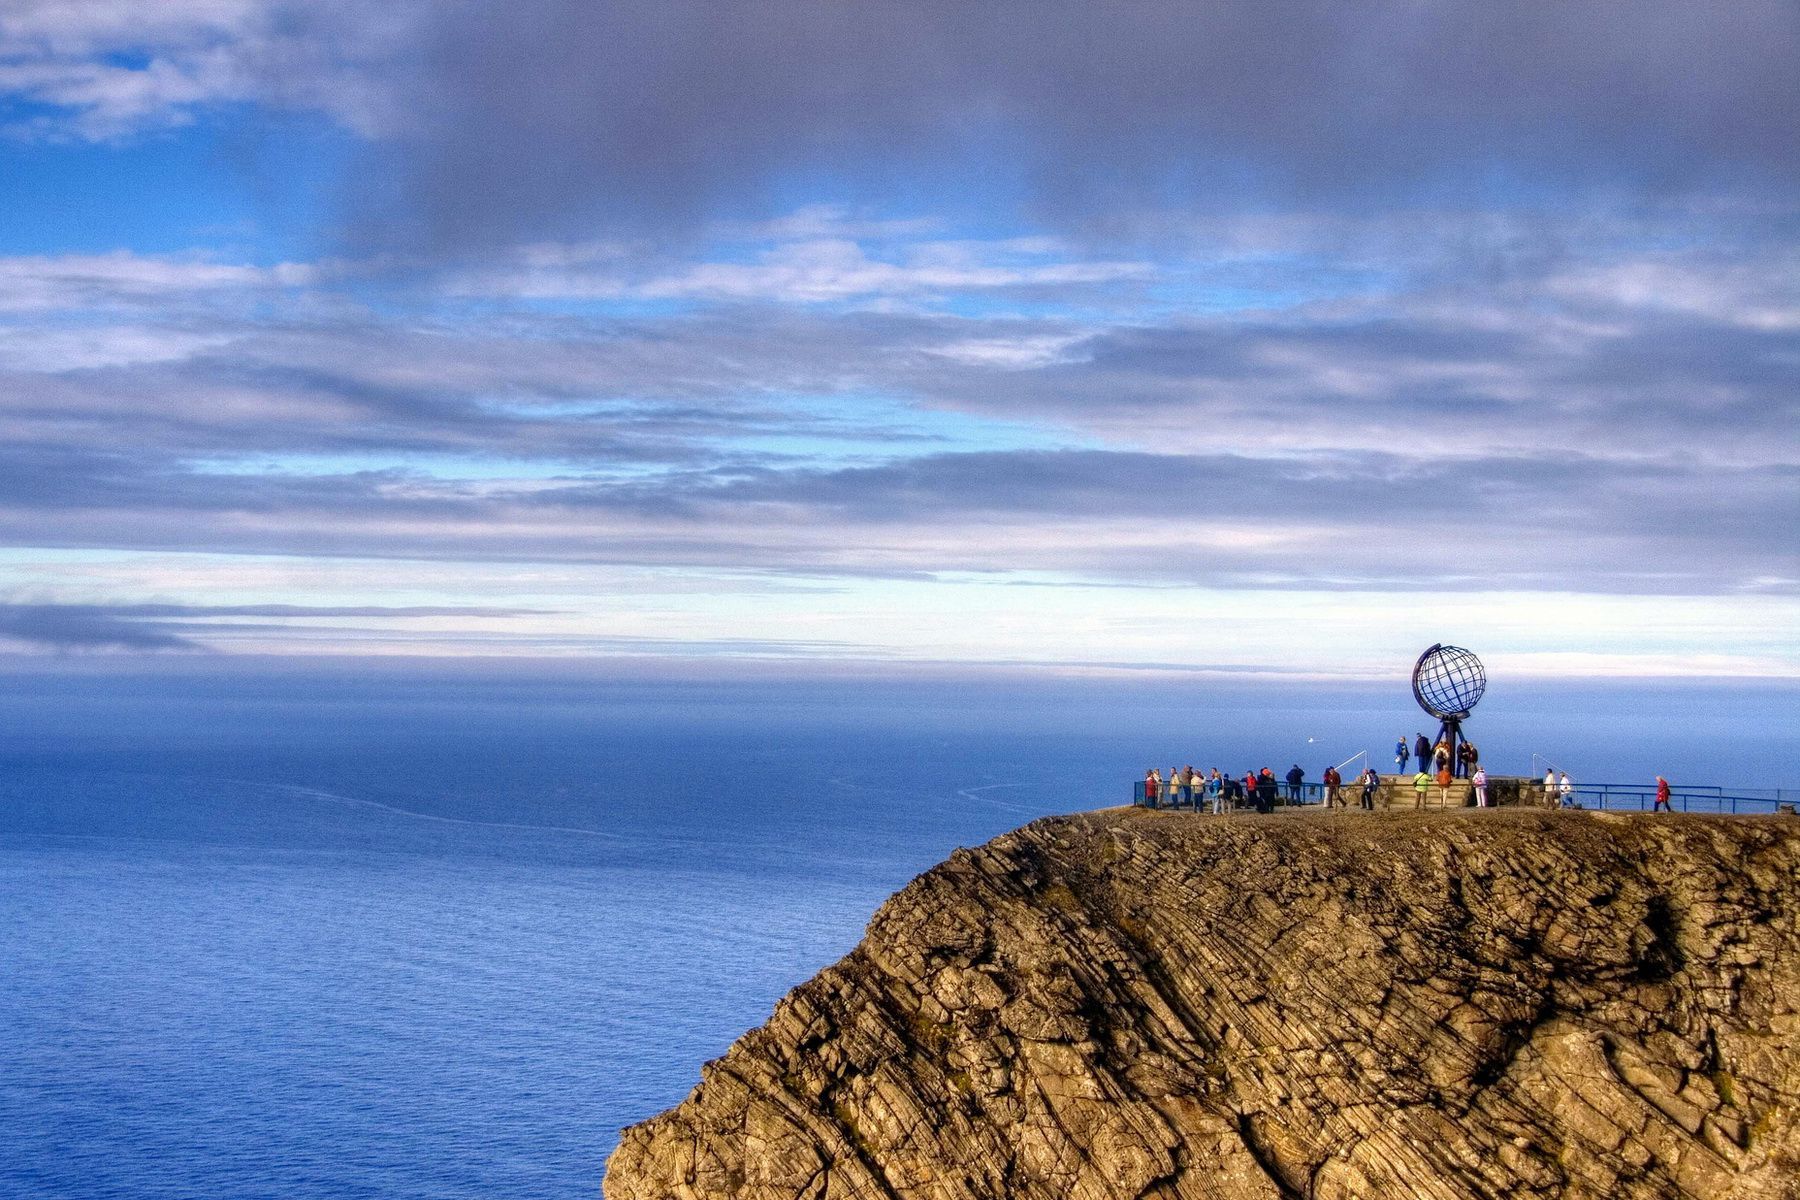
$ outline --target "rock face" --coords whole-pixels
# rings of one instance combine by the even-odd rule
[[[1461,814],[1283,814],[1267,817],[1116,811],[1042,820],[938,866],[884,904],[854,952],[782,1000],[769,1021],[710,1064],[683,1105],[625,1132],[603,1185],[607,1200],[963,1198],[1308,1197],[1800,1197],[1800,820],[1652,817],[1489,809]]]

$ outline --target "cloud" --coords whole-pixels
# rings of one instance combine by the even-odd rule
[[[1800,89],[1800,15],[1785,0],[1747,0],[1726,13],[1698,0],[1660,0],[1627,6],[1381,2],[1348,9],[1320,0],[1258,5],[1001,0],[977,5],[931,0],[867,7],[812,0],[641,0],[605,5],[552,0],[525,6],[485,2],[436,7],[420,30],[422,55],[397,84],[421,118],[396,147],[368,159],[368,196],[398,197],[376,237],[443,247],[501,246],[518,239],[595,228],[669,230],[704,216],[766,214],[797,185],[874,202],[908,191],[977,213],[1015,206],[1087,228],[1142,210],[1238,211],[1271,203],[1392,205],[1400,196],[1514,201],[1561,190],[1607,201],[1649,193],[1728,190],[1787,196],[1800,176],[1800,132],[1791,100]]]
[[[0,15],[0,99],[11,100],[0,130],[14,139],[114,142],[191,123],[208,108],[247,103],[321,113],[345,127],[369,136],[391,126],[397,115],[385,76],[421,6],[406,1],[371,6],[322,0],[172,0],[146,4],[124,0],[10,0]]]
[[[31,603],[0,601],[0,641],[60,651],[198,651],[208,649],[206,633],[218,631],[221,618],[315,619],[320,618],[376,618],[396,620],[436,617],[511,618],[544,614],[541,610],[471,606],[336,606],[295,604],[209,605],[161,603]],[[248,627],[267,631],[280,625],[266,621]]]
[[[121,618],[101,608],[84,606],[0,604],[0,640],[62,651],[111,650],[141,651],[198,650],[201,646],[191,639]]]
[[[532,561],[873,578],[1046,573],[1087,582],[1170,581],[1228,587],[1520,589],[1665,594],[1786,593],[1800,576],[1785,529],[1797,519],[1792,363],[1800,348],[1800,273],[1780,217],[1707,219],[1677,210],[1617,224],[1582,216],[1560,225],[1453,216],[1391,255],[1356,220],[1252,218],[1196,224],[1191,256],[1069,282],[1087,259],[1058,239],[945,239],[937,228],[898,227],[814,211],[779,229],[799,247],[838,246],[814,275],[784,276],[783,241],[735,257],[714,245],[687,258],[629,247],[539,246],[511,257],[568,293],[561,271],[617,270],[628,290],[618,307],[505,302],[504,289],[420,307],[354,304],[362,276],[300,265],[291,289],[253,266],[126,257],[11,260],[22,292],[70,293],[0,326],[0,536],[17,545],[491,562]],[[645,307],[631,287],[682,280],[683,304]],[[732,289],[697,285],[733,263],[746,272]]]
[[[91,313],[97,310],[141,308],[175,301],[191,304],[218,296],[302,286],[316,279],[314,267],[289,263],[263,267],[212,261],[201,258],[140,255],[126,250],[96,255],[44,255],[0,258],[0,316],[20,316],[67,310]]]

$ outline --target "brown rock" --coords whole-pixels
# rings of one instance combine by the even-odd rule
[[[1048,819],[951,858],[883,905],[858,949],[783,1000],[765,1026],[742,1037],[680,1107],[625,1131],[605,1177],[606,1200],[874,1200],[1094,1200],[1333,1197],[1677,1197],[1800,1200],[1800,822],[1778,818],[1622,818],[1547,811],[1201,817],[1130,810]]]

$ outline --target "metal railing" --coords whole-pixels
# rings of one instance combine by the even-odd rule
[[[1791,789],[1728,789],[1710,786],[1670,787],[1670,805],[1677,812],[1746,814],[1779,812],[1783,803],[1792,806]],[[1573,800],[1577,806],[1608,811],[1651,811],[1654,807],[1656,789],[1653,784],[1586,783],[1575,785]]]

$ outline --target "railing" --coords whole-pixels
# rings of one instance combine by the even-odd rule
[[[1670,807],[1682,812],[1747,814],[1779,812],[1784,804],[1792,806],[1799,797],[1792,789],[1727,789],[1708,786],[1684,786],[1670,789]],[[1655,785],[1599,783],[1575,785],[1573,799],[1578,806],[1609,811],[1648,811],[1653,809],[1656,792]]]
[[[1800,790],[1779,788],[1761,789],[1706,786],[1671,787],[1670,802],[1675,811],[1718,814],[1766,814],[1792,811],[1800,801]],[[1611,811],[1649,811],[1654,808],[1655,785],[1596,783],[1574,785],[1573,807]],[[1542,783],[1535,780],[1495,776],[1491,785],[1494,802],[1532,806],[1557,806],[1556,800],[1547,805]],[[1138,806],[1207,809],[1212,803],[1200,788],[1186,799],[1177,791],[1173,798],[1164,793],[1147,802],[1145,796],[1146,780],[1135,780],[1132,786],[1132,805]],[[1323,804],[1324,785],[1307,781],[1295,789],[1284,781],[1277,781],[1275,805],[1292,807]],[[1361,783],[1349,778],[1340,787],[1340,800],[1354,807],[1360,803]],[[1255,803],[1254,794],[1236,799],[1236,807],[1252,807]],[[1384,782],[1397,777],[1384,775]]]

